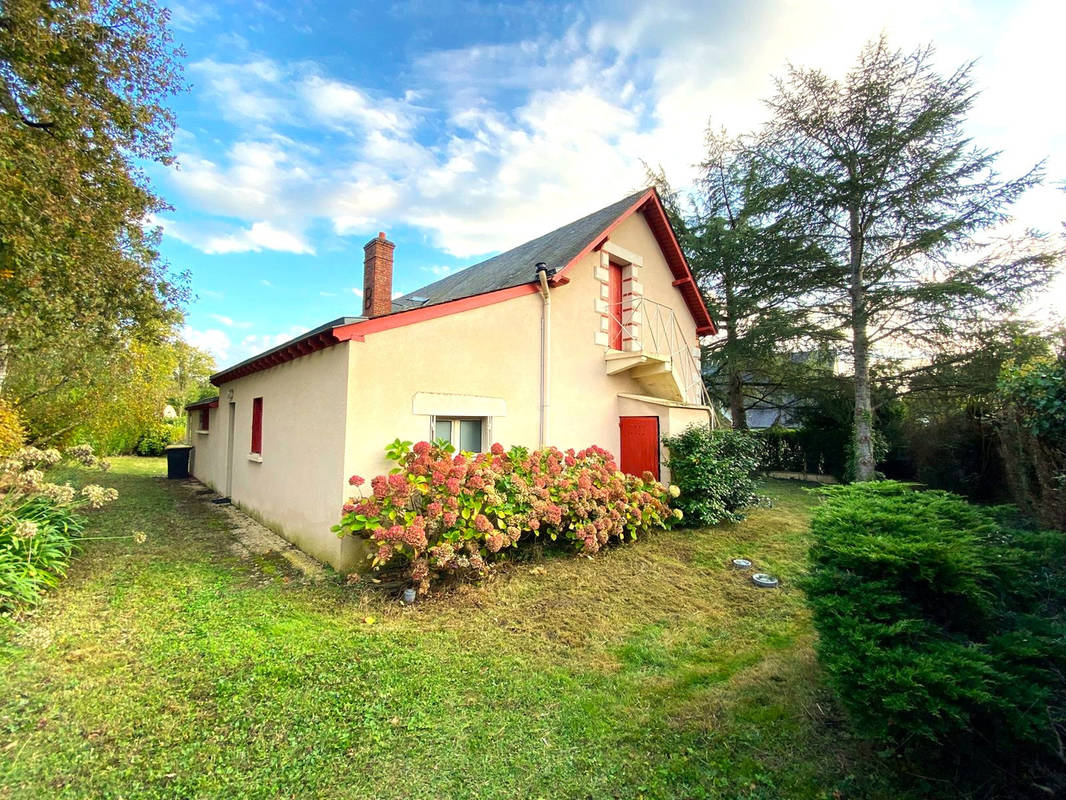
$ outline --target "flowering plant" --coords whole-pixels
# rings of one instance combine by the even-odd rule
[[[433,579],[447,575],[480,578],[489,572],[491,560],[501,551],[538,538],[568,542],[582,552],[592,554],[612,541],[625,541],[653,527],[667,527],[682,516],[669,508],[669,499],[678,489],[661,485],[649,472],[638,478],[620,472],[610,452],[595,446],[579,451],[549,448],[533,451],[517,446],[507,450],[495,443],[487,454],[457,453],[446,441],[409,443],[396,440],[385,449],[387,456],[397,464],[388,475],[378,475],[370,481],[370,492],[351,497],[342,509],[341,523],[333,528],[340,536],[357,535],[372,545],[372,566],[402,565],[409,570],[411,580],[423,594]],[[348,483],[356,488],[366,483],[361,476],[352,476]]]
[[[90,484],[78,489],[68,483],[58,484],[46,480],[46,471],[65,460],[85,467],[106,470],[110,465],[95,456],[89,445],[68,448],[64,454],[55,449],[22,448],[15,453],[0,459],[0,611],[8,611],[32,604],[43,589],[55,585],[62,576],[84,524],[84,518],[76,512],[83,507],[98,508],[118,498],[116,489]],[[134,533],[131,538],[141,541],[144,534]]]

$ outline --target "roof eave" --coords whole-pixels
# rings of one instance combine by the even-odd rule
[[[183,408],[187,411],[218,407],[220,398],[216,396],[210,398],[206,398],[187,405]]]
[[[361,319],[356,317],[342,317],[322,325],[300,336],[254,356],[211,376],[210,382],[216,386],[300,357],[336,344],[342,341],[333,335],[333,330],[339,326],[352,323]]]

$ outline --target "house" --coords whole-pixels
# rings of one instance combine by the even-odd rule
[[[656,192],[649,188],[554,231],[394,300],[392,296],[393,244],[380,234],[365,245],[363,316],[337,319],[211,376],[220,396],[187,406],[193,475],[312,555],[344,571],[363,559],[358,544],[329,532],[349,491],[345,478],[355,473],[368,477],[388,470],[382,448],[396,437],[414,441],[444,438],[463,450],[480,451],[492,444],[581,448],[595,443],[615,453],[623,470],[640,475],[645,469],[665,478],[660,440],[693,424],[714,423],[699,365],[699,337],[717,333]]]
[[[801,412],[809,403],[808,398],[797,395],[789,386],[797,385],[801,376],[807,378],[818,373],[831,375],[837,371],[837,359],[833,353],[819,350],[806,350],[797,352],[778,352],[772,357],[773,369],[744,371],[740,376],[747,429],[758,430],[774,427],[794,428],[802,426]],[[712,354],[703,357],[703,379],[712,395],[728,400],[728,378]],[[724,415],[732,425],[732,415],[727,407]]]

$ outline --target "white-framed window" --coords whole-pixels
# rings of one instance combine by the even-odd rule
[[[465,451],[477,453],[484,452],[486,438],[488,434],[488,419],[483,417],[455,417],[435,416],[432,423],[433,429],[432,435],[434,440],[442,439],[449,442],[459,451]]]

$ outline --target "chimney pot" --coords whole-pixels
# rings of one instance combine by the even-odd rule
[[[394,243],[387,240],[384,232],[379,232],[378,236],[367,243],[364,247],[364,304],[363,315],[369,318],[377,317],[392,313],[392,280]]]

